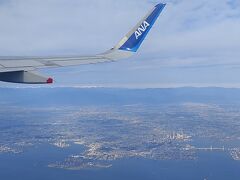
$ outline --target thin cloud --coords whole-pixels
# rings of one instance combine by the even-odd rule
[[[239,34],[240,24],[240,2],[237,0],[193,0],[189,1],[183,0],[166,0],[167,6],[150,35],[147,39],[138,55],[133,59],[110,64],[83,66],[75,68],[42,71],[52,75],[59,79],[58,84],[77,84],[94,86],[96,84],[105,85],[118,84],[134,84],[137,86],[146,85],[146,81],[150,85],[163,83],[165,86],[169,81],[169,84],[224,84],[228,83],[233,84],[239,84],[239,73],[237,68],[233,69],[233,67],[239,67],[240,50],[240,38]],[[130,0],[83,0],[79,1],[59,0],[46,0],[42,1],[36,0],[2,0],[0,3],[0,19],[1,23],[0,36],[1,41],[0,46],[2,56],[9,55],[59,55],[92,54],[101,52],[108,49],[120,40],[131,27],[155,4],[159,2],[154,0]],[[218,74],[224,71],[220,79]]]

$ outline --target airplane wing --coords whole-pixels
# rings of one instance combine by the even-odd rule
[[[160,14],[164,8],[166,4],[159,3],[155,6],[119,43],[116,46],[104,53],[92,56],[78,57],[79,56],[65,57],[2,57],[0,60],[0,81],[10,82],[15,83],[38,84],[53,83],[53,79],[41,75],[37,73],[36,69],[59,67],[74,66],[78,65],[99,63],[116,61],[122,59],[128,58],[132,56],[138,50],[146,36],[154,24]]]

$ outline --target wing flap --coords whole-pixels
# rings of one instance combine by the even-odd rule
[[[20,68],[16,67],[14,68],[0,68],[0,76],[1,74],[1,73],[8,72],[25,71],[32,71],[36,69],[37,68],[32,67],[28,67]]]
[[[15,59],[7,60],[0,60],[0,72],[5,71],[9,71],[26,70],[30,68],[35,69],[47,68],[54,67],[74,66],[78,65],[91,64],[100,63],[110,61],[112,61],[106,58],[105,58],[102,56],[94,56],[89,57],[75,57],[47,58],[35,58],[22,60],[20,59],[13,60]]]
[[[87,58],[87,57],[83,59],[83,58],[79,57],[81,58],[72,58],[60,59],[62,60],[58,59],[53,59],[50,61],[45,61],[44,65],[45,63],[46,67],[48,63],[58,66],[62,67],[69,66],[84,65],[89,64],[93,64],[106,62],[111,61],[107,59],[102,57],[99,57],[95,56],[97,57],[92,58],[94,57]]]
[[[35,60],[0,60],[0,65],[3,67],[7,68],[11,68],[20,67],[18,68],[27,67],[40,67],[45,65],[43,64],[42,63]]]

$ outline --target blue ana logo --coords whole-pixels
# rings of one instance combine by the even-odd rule
[[[146,29],[151,25],[146,21],[144,21],[139,28],[135,31],[135,36],[137,40],[143,33],[144,31],[145,33]]]

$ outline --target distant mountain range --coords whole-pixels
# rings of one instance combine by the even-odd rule
[[[25,105],[29,106],[50,105],[107,105],[134,104],[164,104],[189,102],[208,103],[240,103],[240,89],[212,88],[181,88],[159,89],[128,89],[94,88],[85,88],[87,89],[79,88],[0,88],[0,106],[6,104]]]

